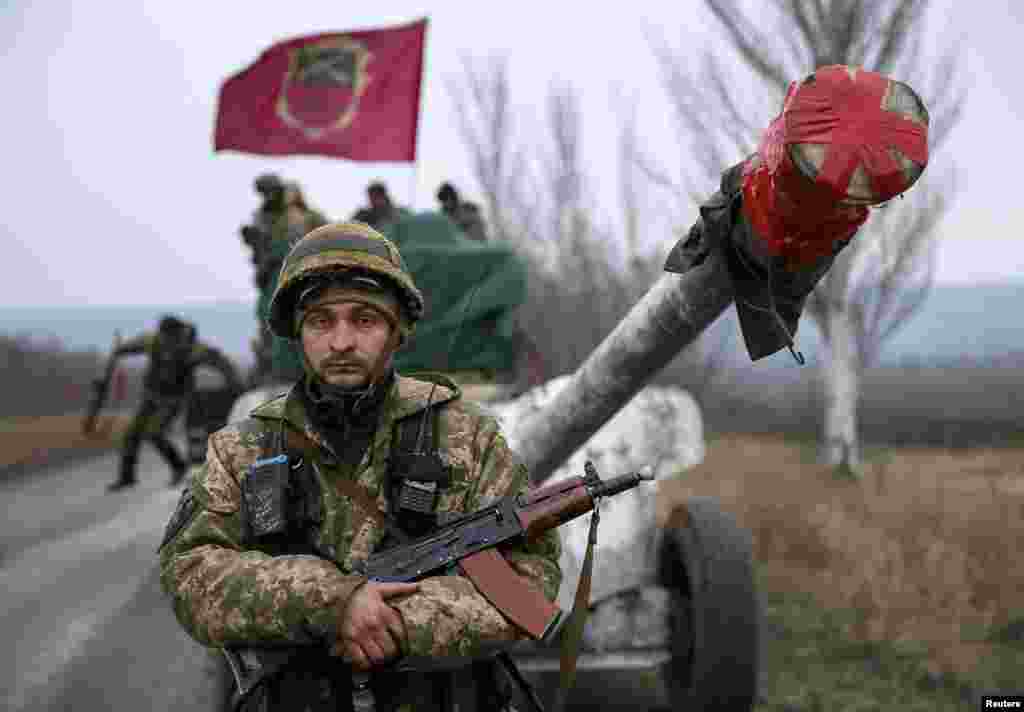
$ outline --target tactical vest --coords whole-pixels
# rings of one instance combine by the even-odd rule
[[[275,555],[314,555],[336,561],[335,551],[324,551],[318,542],[322,516],[320,485],[306,453],[315,446],[292,429],[286,430],[283,421],[242,483],[241,519],[244,545]],[[236,649],[229,659],[237,682],[250,672],[262,680],[250,689],[236,691],[232,707],[238,712],[275,712],[279,710],[308,710],[312,712],[353,710],[350,667],[339,658],[330,657],[320,648],[304,648],[283,663],[274,650]],[[439,520],[435,509],[440,491],[449,486],[450,472],[446,457],[435,449],[439,438],[437,406],[429,407],[422,413],[396,421],[385,484],[388,504],[384,538],[378,552],[428,532]],[[509,704],[508,681],[503,679],[495,660],[481,660],[463,670],[427,673],[436,710],[506,710]],[[403,688],[401,673],[384,673],[371,676],[377,712],[390,712],[395,709],[391,696]],[[376,502],[352,479],[345,493],[368,511],[378,512]],[[249,664],[249,671],[233,670]]]

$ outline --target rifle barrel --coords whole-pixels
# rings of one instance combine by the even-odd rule
[[[615,495],[639,485],[639,482],[653,480],[653,475],[647,467],[644,470],[619,476],[599,483],[588,488],[592,498],[596,499],[600,497],[611,496]]]

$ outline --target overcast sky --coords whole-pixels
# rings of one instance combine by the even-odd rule
[[[370,3],[341,3],[123,2],[103,5],[52,1],[3,4],[0,13],[1,69],[6,105],[0,138],[2,207],[0,234],[6,258],[0,301],[4,305],[153,304],[252,299],[251,268],[237,230],[257,206],[251,179],[268,169],[301,182],[310,202],[333,218],[347,217],[357,206],[370,179],[386,179],[398,201],[432,209],[437,185],[448,178],[476,198],[471,169],[458,135],[445,80],[460,76],[460,55],[508,54],[517,116],[526,131],[543,119],[543,97],[552,79],[569,81],[583,93],[586,147],[599,185],[593,186],[600,202],[614,203],[615,117],[610,98],[622,86],[628,89],[650,149],[663,151],[665,105],[644,28],[657,27],[671,40],[700,33],[695,1],[610,3],[605,10],[592,3],[481,3],[380,0]],[[276,41],[298,35],[400,24],[425,16],[430,17],[417,172],[407,165],[355,163],[318,158],[272,158],[213,152],[211,139],[218,85]],[[972,79],[965,115],[947,145],[959,169],[961,190],[942,226],[937,280],[946,283],[1020,279],[1024,258],[1024,201],[1019,194],[1024,87],[1019,66],[1024,10],[1017,0],[950,1],[949,18],[966,33],[966,69]],[[653,250],[670,239],[663,226],[644,237]]]

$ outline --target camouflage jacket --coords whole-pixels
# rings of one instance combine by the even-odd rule
[[[187,497],[196,503],[184,516],[173,518],[160,553],[161,583],[172,599],[176,617],[194,639],[207,646],[220,647],[233,644],[333,642],[347,601],[365,579],[353,573],[353,564],[367,557],[384,537],[383,526],[338,488],[339,469],[326,442],[310,425],[297,393],[271,400],[253,410],[249,419],[228,426],[210,436],[206,464],[195,473]],[[316,462],[323,516],[318,535],[320,550],[331,552],[333,560],[311,556],[274,556],[244,546],[240,486],[251,465],[267,451],[268,440],[283,426],[301,432],[315,444],[316,452],[304,454]],[[446,404],[438,414],[439,444],[453,465],[451,483],[439,499],[438,512],[471,512],[503,496],[526,490],[528,472],[515,458],[494,419],[458,397],[458,392],[438,385],[432,402]],[[423,579],[420,592],[390,601],[404,619],[408,634],[407,657],[473,657],[484,643],[519,640],[525,637],[460,574]],[[422,413],[432,384],[398,375],[383,403],[381,419],[360,464],[349,474],[384,513],[386,505],[383,482],[396,420]],[[519,545],[503,552],[517,572],[555,601],[560,581],[558,536],[553,530],[530,547]]]

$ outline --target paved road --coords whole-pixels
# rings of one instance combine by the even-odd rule
[[[217,692],[210,656],[182,633],[160,592],[155,565],[155,551],[180,492],[167,486],[170,471],[150,449],[144,447],[139,469],[140,484],[134,489],[107,495],[105,486],[116,474],[117,456],[107,455],[74,465],[55,468],[0,485],[7,517],[0,519],[0,589],[3,593],[0,635],[8,643],[0,648],[0,708],[13,712],[63,710],[212,710]]]

